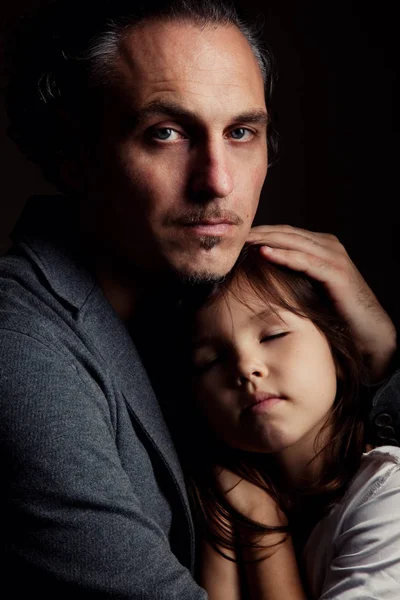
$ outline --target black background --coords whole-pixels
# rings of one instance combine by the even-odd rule
[[[274,94],[274,113],[276,125],[281,137],[281,155],[278,163],[270,169],[261,199],[257,223],[288,223],[314,230],[335,233],[344,244],[353,259],[397,324],[400,320],[398,273],[400,225],[398,206],[399,118],[398,82],[399,76],[398,28],[395,2],[366,3],[357,1],[295,0],[261,2],[253,0],[246,3],[255,16],[263,14],[265,37],[275,56],[280,76]],[[35,166],[26,162],[6,136],[6,119],[3,110],[0,115],[1,134],[0,139],[1,170],[0,199],[0,254],[9,246],[8,236],[25,201],[30,194],[52,191]],[[27,0],[17,0],[2,8],[2,26],[11,17],[35,3]]]

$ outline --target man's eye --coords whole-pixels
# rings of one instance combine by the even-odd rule
[[[230,131],[231,137],[235,140],[248,140],[252,137],[254,136],[254,132],[246,128],[240,127],[235,129],[234,129]]]
[[[158,128],[160,129],[153,130],[151,134],[151,137],[156,140],[161,141],[174,141],[180,138],[181,134],[177,131],[171,128]]]
[[[272,341],[277,339],[285,337],[290,332],[277,332],[279,333],[268,334],[261,337],[260,342],[261,343]]]

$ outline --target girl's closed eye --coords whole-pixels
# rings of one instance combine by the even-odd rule
[[[271,341],[280,339],[286,336],[291,332],[287,331],[278,331],[280,332],[273,333],[263,334],[260,340],[260,343],[271,342]]]
[[[211,369],[211,368],[219,363],[220,357],[216,354],[208,354],[210,355],[197,356],[194,357],[192,362],[195,373],[198,374],[204,373]]]

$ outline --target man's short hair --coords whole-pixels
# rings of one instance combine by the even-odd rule
[[[235,25],[247,39],[258,63],[264,80],[266,101],[269,108],[275,73],[272,54],[260,38],[260,27],[252,24],[240,14],[235,3],[228,0],[127,0],[57,0],[47,4],[38,12],[29,18],[21,19],[7,47],[7,66],[9,83],[6,92],[6,102],[10,125],[8,133],[28,158],[40,166],[47,180],[53,183],[62,191],[70,192],[60,174],[60,165],[63,160],[77,158],[83,135],[88,143],[93,142],[98,125],[99,114],[95,107],[100,92],[115,82],[115,65],[121,42],[134,26],[145,20],[160,18],[164,20],[188,21],[200,27],[211,25]],[[270,126],[268,135],[270,158],[275,145],[273,128]]]

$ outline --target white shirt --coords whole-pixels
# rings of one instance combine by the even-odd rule
[[[392,446],[384,446],[363,454],[360,467],[350,484],[344,496],[314,528],[304,548],[306,572],[313,598],[320,600],[400,600],[400,448]]]

